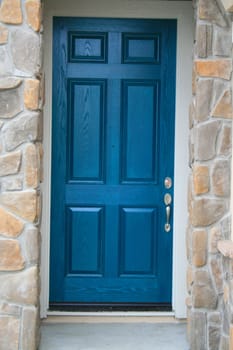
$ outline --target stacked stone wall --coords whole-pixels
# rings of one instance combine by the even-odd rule
[[[39,230],[41,201],[40,184],[41,180],[42,136],[42,106],[41,41],[41,5],[39,0],[1,0],[0,5],[0,350],[33,350],[37,349],[38,337],[39,256],[40,236]]]
[[[189,202],[189,226],[187,232],[187,256],[188,260],[187,283],[188,296],[187,300],[188,312],[188,331],[191,350],[229,350],[233,306],[233,262],[228,258],[224,257],[217,247],[220,241],[230,240],[231,233],[230,196],[231,158],[232,80],[232,41],[231,18],[224,10],[220,2],[213,0],[198,0],[194,4],[195,14],[194,68],[193,73],[193,97],[190,109],[190,161]],[[233,349],[233,342],[230,348]]]
[[[224,350],[233,349],[233,259],[233,249],[229,251],[231,229],[230,200],[232,94],[232,46],[231,19],[216,0],[198,0],[194,3],[196,18],[196,24],[194,48],[193,99],[190,108],[190,166],[189,197],[189,226],[187,232],[187,249],[188,267],[187,271],[188,307],[188,327],[191,350]],[[39,297],[39,263],[41,200],[40,184],[42,180],[42,126],[43,86],[41,64],[41,0],[0,0],[0,350],[36,350],[38,343]]]

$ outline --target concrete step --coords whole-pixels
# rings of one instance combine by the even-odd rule
[[[42,323],[42,332],[40,350],[131,350],[189,350],[186,338],[186,322],[179,322],[174,319],[170,322],[157,322],[160,320],[147,317],[143,318],[139,317],[105,317],[83,316],[72,318],[72,322],[67,323],[68,319],[61,318],[56,320],[50,318],[46,321]]]

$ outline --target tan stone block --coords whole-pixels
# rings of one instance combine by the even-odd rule
[[[18,215],[24,219],[29,221],[32,222],[36,221],[37,217],[37,195],[36,191],[30,190],[32,191],[27,191],[5,192],[1,194],[0,195],[0,203],[7,208],[17,215]]]
[[[226,85],[226,81],[222,79],[214,79],[213,87],[212,91],[212,95],[210,96],[211,102],[211,110],[209,112],[209,116],[210,116],[213,109],[213,106],[215,106],[221,97],[224,91],[225,91],[228,85],[230,88],[230,84],[227,83],[227,85]]]
[[[221,333],[221,329],[218,325],[214,325],[210,324],[208,326],[208,349],[216,350],[220,349],[219,348]]]
[[[7,237],[17,237],[22,231],[24,227],[24,226],[23,222],[13,216],[13,215],[6,211],[2,208],[0,208],[0,234]]]
[[[15,177],[13,178],[7,178],[3,179],[1,185],[2,191],[18,191],[23,189],[23,182],[21,177]]]
[[[32,305],[37,305],[38,303],[39,287],[38,282],[38,270],[35,266],[27,269],[14,274],[12,273],[0,275],[0,298],[11,303],[19,304]]]
[[[24,94],[24,103],[26,108],[32,110],[37,110],[39,105],[39,96],[40,84],[39,80],[35,79],[29,79],[25,81]]]
[[[187,297],[185,301],[187,308],[189,308],[189,310],[192,306],[192,298],[191,297]]]
[[[22,325],[22,349],[26,349],[35,350],[37,349],[37,330],[39,326],[38,317],[38,309],[34,307],[30,307],[32,308],[24,308],[23,312]]]
[[[195,149],[194,156],[195,154],[195,159],[200,161],[204,161],[213,159],[216,155],[216,145],[219,132],[220,124],[220,122],[215,120],[207,123],[201,123],[195,128],[194,141]]]
[[[212,253],[218,253],[218,251],[217,244],[219,240],[223,239],[223,237],[220,228],[216,226],[215,226],[210,229],[209,246],[209,252]]]
[[[20,316],[21,314],[21,307],[17,305],[11,304],[4,302],[0,302],[0,315],[11,315]]]
[[[217,247],[219,251],[220,251],[223,256],[228,257],[231,259],[233,259],[233,244],[232,240],[220,240],[219,242],[218,240]]]
[[[224,125],[219,138],[220,139],[219,144],[219,152],[217,152],[221,155],[226,155],[230,154],[232,146],[231,128],[230,126]]]
[[[36,0],[27,0],[25,4],[26,13],[27,17],[27,21],[28,25],[34,29],[35,31],[39,31],[40,30],[41,20],[41,6],[40,1]]]
[[[193,176],[189,175],[188,184],[188,193],[187,191],[188,196],[187,201],[188,199],[188,210],[190,214],[192,207],[193,194],[192,191],[192,177]]]
[[[187,307],[187,329],[186,327],[187,334],[187,338],[188,342],[190,342],[191,326],[191,308]]]
[[[214,117],[216,117],[228,119],[232,119],[233,115],[232,100],[232,95],[230,90],[227,90],[223,92],[223,93],[213,110],[211,114]]]
[[[197,77],[196,69],[195,65],[193,65],[192,76],[192,94],[195,95],[196,93]]]
[[[204,230],[193,231],[192,244],[192,250],[193,254],[192,255],[192,262],[194,266],[199,267],[203,266],[206,264],[207,256],[207,232]]]
[[[193,284],[194,279],[193,270],[191,266],[188,266],[186,275],[187,289],[188,293],[191,293],[191,289]]]
[[[22,17],[21,4],[20,0],[2,0],[0,11],[0,21],[11,24],[21,24],[23,19]]]
[[[188,262],[192,263],[191,262],[191,244],[192,230],[189,226],[186,231],[186,254]]]
[[[44,176],[43,161],[44,152],[43,148],[42,143],[37,143],[37,147],[39,155],[40,165],[40,182],[43,182]]]
[[[197,35],[196,42],[196,51],[197,55],[201,58],[206,58],[206,57],[211,55],[212,51],[212,25],[200,24],[197,26],[197,32],[196,37]]]
[[[0,142],[0,154],[3,153],[3,144],[1,139]]]
[[[42,74],[40,82],[40,100],[41,106],[44,106],[45,102],[45,74]]]
[[[206,311],[202,311],[192,310],[190,313],[190,336],[189,340],[190,344],[190,349],[195,350],[208,350],[206,349],[207,335],[207,322]]]
[[[226,160],[220,160],[215,163],[212,174],[212,183],[213,191],[216,196],[223,196],[228,197],[230,194],[230,165],[228,161]]]
[[[220,343],[219,350],[231,350],[233,349],[229,348],[229,337],[225,335],[221,332],[221,338]]]
[[[193,185],[195,194],[198,195],[203,194],[209,192],[209,185],[210,181],[209,174],[209,170],[208,166],[197,165],[194,167],[193,174]]]
[[[203,199],[198,199],[193,201],[193,203],[191,215],[191,219],[192,225],[196,227],[199,226],[208,226],[215,223],[217,221],[225,214],[227,208],[226,201],[221,199],[213,199],[201,198]]]
[[[227,57],[231,57],[232,47],[232,31],[227,28],[222,28],[216,27],[214,28],[213,45],[213,56],[218,56],[223,57],[223,56]]]
[[[210,264],[213,277],[213,278],[215,282],[216,287],[219,293],[222,293],[223,289],[223,275],[222,264],[220,259],[215,257],[213,260],[212,258]]]
[[[3,350],[18,350],[19,348],[20,325],[20,321],[18,317],[13,316],[9,316],[3,315],[5,316],[0,316],[0,349]]]
[[[190,132],[189,143],[189,165],[191,168],[194,161],[194,150],[195,152],[193,139],[192,135],[193,133],[192,130],[193,132],[193,128]]]
[[[198,5],[198,14],[200,19],[208,21],[212,23],[214,23],[221,27],[226,27],[227,25],[227,23],[220,9],[217,1],[215,0],[199,0]]]
[[[18,241],[14,240],[4,239],[5,240],[0,240],[0,271],[13,271],[22,270],[24,267],[24,260],[22,256],[20,246]]]
[[[204,77],[212,77],[221,78],[226,80],[230,80],[231,76],[232,68],[232,61],[228,59],[219,59],[217,60],[199,60],[195,61],[195,65],[196,69],[198,75]]]
[[[17,116],[23,109],[22,103],[21,100],[21,88],[19,87],[20,88],[10,89],[2,89],[0,92],[0,118],[8,119]]]
[[[226,240],[231,238],[232,231],[231,228],[232,219],[231,216],[231,209],[227,214],[221,221],[220,225],[222,233],[223,236]],[[232,243],[233,245],[233,242]]]
[[[19,87],[22,82],[22,80],[14,77],[2,77],[4,78],[0,78],[0,91],[4,90],[13,89]]]
[[[3,133],[6,150],[8,151],[12,150],[20,145],[24,143],[32,142],[41,138],[40,129],[40,114],[32,112],[27,112],[22,114],[5,125],[4,124]]]
[[[22,237],[22,244],[24,248],[24,255],[26,259],[30,264],[35,263],[33,264],[37,264],[39,259],[40,253],[40,235],[37,228],[35,227],[29,227],[24,233]]]
[[[5,26],[1,25],[0,26],[0,45],[5,44],[7,43],[8,39],[8,30]]]
[[[25,183],[26,187],[35,188],[38,186],[39,182],[39,159],[38,150],[35,144],[28,144],[26,147],[24,154],[25,175]]]
[[[39,220],[41,217],[42,203],[42,199],[41,194],[38,190],[37,195],[37,219]]]
[[[195,111],[194,102],[192,102],[189,107],[189,129],[192,129],[195,117]]]
[[[233,1],[231,0],[222,0],[222,3],[226,11],[231,12],[233,12]],[[233,350],[233,347],[232,348]]]
[[[219,312],[211,312],[213,313],[209,313],[208,316],[208,322],[213,325],[220,326],[222,318],[221,317],[221,313]]]
[[[230,347],[229,348],[230,350],[233,349],[233,326],[231,323],[230,328]]]
[[[223,292],[223,299],[225,304],[229,303],[229,301],[230,293],[228,284],[224,283]]]
[[[196,103],[196,114],[195,116],[197,121],[203,121],[208,119],[210,114],[211,106],[210,108],[213,92],[213,79],[208,79],[204,78],[206,79],[199,79],[199,80],[197,84]]]
[[[196,308],[215,309],[217,304],[217,295],[211,279],[208,272],[204,270],[197,270],[195,273],[193,291],[192,296],[193,294],[193,306]]]
[[[15,152],[9,153],[3,156],[0,156],[0,176],[3,176],[15,174],[19,172],[21,161],[21,151],[17,151]]]

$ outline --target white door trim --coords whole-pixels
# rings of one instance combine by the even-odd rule
[[[44,182],[42,186],[43,201],[41,231],[42,235],[41,260],[41,318],[47,317],[49,294],[49,270],[50,212],[51,147],[52,94],[52,20],[53,16],[132,18],[170,18],[177,19],[178,24],[177,43],[176,99],[175,147],[174,203],[174,226],[173,249],[173,288],[172,305],[176,318],[186,318],[186,312],[185,300],[186,294],[186,259],[185,236],[187,220],[188,149],[188,136],[189,130],[188,119],[188,111],[191,98],[193,30],[193,13],[191,1],[165,1],[143,0],[64,0],[45,0],[44,11],[44,61],[46,100],[44,111]]]

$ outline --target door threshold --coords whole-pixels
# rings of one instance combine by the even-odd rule
[[[48,311],[47,314],[49,316],[89,316],[94,317],[92,316],[100,317],[104,316],[119,317],[127,317],[125,316],[132,317],[172,317],[176,314],[173,311],[169,312],[146,311],[95,311],[89,312],[77,311],[73,312],[65,311]]]
[[[62,323],[175,323],[186,322],[186,319],[176,319],[174,312],[137,312],[139,311],[131,312],[133,311],[127,312],[84,312],[48,311],[47,318],[43,320],[43,324]]]

